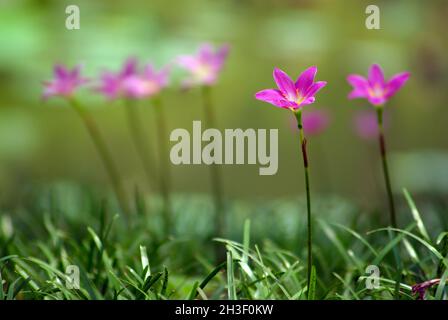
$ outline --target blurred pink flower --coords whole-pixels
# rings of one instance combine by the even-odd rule
[[[54,77],[52,80],[44,82],[44,87],[43,98],[46,99],[53,96],[71,97],[76,89],[80,86],[84,84],[88,81],[86,78],[81,77],[81,66],[79,65],[75,66],[72,70],[70,70],[62,65],[54,65]]]
[[[196,55],[182,55],[177,58],[177,64],[189,72],[191,77],[184,82],[183,86],[187,88],[197,85],[205,85],[209,86],[215,84],[219,74],[225,62],[229,52],[229,45],[224,45],[218,48],[214,48],[210,43],[203,43],[200,47]]]
[[[100,77],[101,85],[97,90],[110,99],[115,99],[120,97],[138,99],[152,96],[160,92],[168,83],[169,68],[165,67],[158,71],[157,72],[151,64],[146,65],[142,73],[138,73],[137,63],[137,59],[131,58],[126,61],[121,70],[117,73],[106,72]]]
[[[125,97],[139,99],[153,96],[159,93],[163,88],[167,86],[169,77],[170,68],[166,66],[156,72],[155,68],[151,64],[147,64],[144,69],[143,74],[134,74],[127,77],[123,80],[122,85]]]
[[[123,89],[123,82],[128,78],[137,74],[137,60],[134,58],[127,59],[122,68],[118,73],[114,73],[107,71],[102,74],[100,78],[100,86],[96,89],[100,92],[105,96],[110,99],[115,99],[122,96],[125,96],[125,93]]]
[[[371,110],[362,110],[356,112],[354,118],[354,127],[355,131],[358,135],[360,137],[367,140],[376,139],[378,136],[378,126],[377,115],[375,111]],[[383,123],[384,129],[387,130],[389,126],[389,116],[387,112],[384,112],[384,116]]]
[[[370,68],[368,78],[367,79],[360,75],[352,74],[347,77],[347,80],[353,88],[352,92],[348,96],[349,99],[362,98],[366,98],[372,105],[377,106],[383,105],[406,83],[410,76],[410,72],[404,72],[394,75],[390,80],[386,81],[381,67],[377,64],[373,64]]]
[[[302,114],[302,123],[305,134],[310,135],[318,135],[322,133],[328,126],[330,122],[330,118],[329,113],[325,110],[304,110]],[[299,131],[295,117],[290,117],[290,124],[291,128],[295,131]]]
[[[291,79],[286,73],[276,67],[273,72],[273,76],[278,88],[279,89],[267,89],[257,92],[255,96],[256,99],[267,102],[281,108],[290,109],[298,109],[303,106],[314,103],[315,99],[314,95],[328,83],[324,81],[313,82],[318,68],[314,66],[307,69],[300,75],[295,83]]]
[[[327,112],[323,110],[312,110],[310,111],[305,111],[302,116],[303,127],[305,134],[310,135],[317,135],[321,133],[328,127],[329,123],[329,116]]]

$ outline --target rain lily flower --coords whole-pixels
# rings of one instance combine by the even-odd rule
[[[81,76],[81,71],[82,67],[79,65],[76,66],[71,70],[62,65],[55,65],[54,70],[54,77],[52,80],[44,82],[44,87],[43,98],[46,99],[55,96],[59,96],[68,98],[72,96],[75,90],[80,86],[84,84],[89,80]]]
[[[229,46],[226,44],[216,48],[208,43],[204,43],[199,48],[196,54],[192,55],[182,55],[177,57],[176,61],[178,65],[189,73],[190,77],[185,80],[182,84],[183,89],[188,89],[194,86],[201,87],[202,98],[203,102],[207,125],[210,127],[216,127],[215,122],[212,94],[211,95],[212,87],[217,81],[229,53]],[[210,171],[211,187],[213,194],[214,205],[215,213],[214,211],[215,233],[217,237],[223,237],[224,224],[226,219],[224,216],[225,212],[224,208],[222,186],[222,177],[218,165],[210,165]],[[225,256],[221,246],[216,246],[216,256],[218,260]]]
[[[329,116],[327,112],[323,110],[313,110],[311,111],[307,111],[303,113],[302,118],[303,123],[303,127],[305,134],[310,135],[317,135],[321,133],[328,127],[329,123]]]
[[[433,280],[429,280],[422,283],[416,284],[412,286],[412,293],[415,294],[413,295],[418,294],[418,300],[423,300],[427,290],[431,287],[440,283],[440,279],[431,279]]]
[[[130,212],[128,206],[127,199],[118,170],[106,143],[94,119],[88,109],[84,108],[73,96],[75,90],[80,86],[86,83],[88,79],[81,77],[81,66],[78,65],[71,70],[61,65],[54,66],[54,79],[44,83],[44,89],[43,96],[45,99],[53,96],[60,96],[66,98],[70,105],[80,117],[84,124],[104,164],[105,169],[108,173],[122,211],[127,214]]]
[[[163,111],[160,105],[160,98],[155,96],[164,88],[168,85],[170,68],[166,66],[157,71],[152,64],[147,64],[141,73],[138,69],[138,61],[134,58],[130,58],[124,64],[121,70],[117,73],[105,72],[100,79],[101,84],[97,90],[110,99],[124,98],[126,106],[127,116],[132,139],[143,165],[150,186],[152,181],[158,178],[164,198],[165,225],[167,232],[170,225],[168,214],[169,214],[169,198],[167,186],[167,176],[165,162],[166,150],[159,150],[161,159],[160,169],[156,171],[146,136],[142,120],[136,100],[147,98],[156,98],[152,101],[156,105],[157,115],[159,118],[157,122],[158,132],[163,132],[161,139],[166,135],[163,131],[165,130]],[[159,178],[155,173],[161,172]]]
[[[366,110],[361,110],[356,113],[354,117],[354,128],[357,135],[363,139],[370,140],[378,137],[379,131],[377,116],[374,111]],[[389,118],[388,113],[385,112],[383,121],[384,129],[387,130],[389,126]]]
[[[166,165],[166,158],[168,153],[164,141],[166,134],[166,121],[160,97],[158,95],[168,84],[169,80],[170,66],[165,66],[157,71],[152,64],[148,64],[144,67],[142,72],[137,71],[135,60],[130,60],[125,65],[122,71],[118,74],[110,87],[119,94],[117,95],[125,98],[127,115],[130,129],[135,146],[143,165],[149,184],[154,180],[158,178],[162,195],[164,199],[164,220],[166,234],[169,234],[171,223],[171,206],[169,181],[170,177],[169,166]],[[153,103],[157,118],[156,122],[159,144],[159,148],[158,153],[160,157],[159,168],[154,169],[155,165],[150,152],[150,148],[143,129],[144,125],[137,106],[135,100],[146,99],[151,98]]]
[[[310,289],[311,281],[311,275],[315,267],[312,261],[312,230],[311,207],[310,185],[309,176],[309,163],[307,153],[307,141],[304,134],[304,116],[302,113],[303,106],[311,104],[315,102],[315,94],[328,83],[324,81],[314,81],[318,68],[314,66],[307,69],[300,75],[295,83],[291,79],[286,73],[276,67],[273,72],[273,76],[278,88],[279,89],[265,89],[255,94],[256,99],[270,103],[277,107],[292,110],[297,120],[297,126],[299,130],[299,136],[303,161],[307,206],[307,247],[308,251],[307,264],[307,276],[308,298],[313,299],[313,293]],[[314,129],[317,122],[313,120],[308,126]]]
[[[138,99],[152,96],[160,92],[168,83],[169,68],[165,67],[158,71],[157,72],[151,64],[146,65],[142,73],[138,73],[137,66],[137,60],[133,58],[127,60],[123,66],[121,71],[116,74],[109,72],[104,72],[100,79],[101,84],[98,90],[100,92],[110,99],[115,99],[121,97],[132,99]]]
[[[383,105],[406,83],[410,76],[410,72],[403,72],[395,75],[390,79],[386,81],[381,67],[377,64],[373,64],[370,68],[368,77],[367,79],[359,75],[352,74],[347,77],[347,81],[352,85],[353,89],[348,96],[349,99],[364,98],[368,100],[376,109],[377,119],[378,137],[382,162],[384,178],[389,202],[389,206],[391,226],[395,228],[397,227],[397,222],[393,195],[388,167],[386,152],[386,146],[384,134],[383,115],[384,110]]]
[[[229,45],[224,45],[218,48],[214,48],[210,43],[203,43],[200,47],[196,55],[183,55],[178,57],[177,60],[178,65],[185,69],[190,73],[191,77],[184,82],[183,87],[188,88],[197,85],[211,86],[216,83],[219,74],[223,67],[229,52]]]
[[[121,70],[117,73],[113,73],[108,71],[103,73],[100,78],[101,85],[96,89],[109,99],[112,100],[126,95],[123,86],[123,82],[130,77],[137,75],[137,60],[134,58],[129,58],[124,64]]]
[[[330,120],[329,113],[325,110],[304,110],[302,116],[303,128],[306,135],[318,135],[322,133],[328,127]],[[294,116],[294,118],[287,118],[291,121],[289,123],[293,131],[300,131],[297,127],[297,121]]]
[[[394,75],[393,77],[386,81],[381,67],[377,64],[373,64],[370,68],[368,77],[367,79],[360,75],[352,74],[347,77],[347,80],[353,88],[348,97],[349,99],[362,98],[366,98],[373,106],[382,106],[406,83],[410,76],[410,72],[404,72]]]
[[[288,75],[283,71],[277,68],[274,69],[273,76],[278,88],[279,89],[267,89],[261,91],[255,94],[256,99],[267,102],[281,108],[296,110],[306,105],[314,103],[315,99],[314,95],[328,83],[324,81],[313,82],[317,71],[317,67],[313,66],[304,71],[298,78],[295,84]]]
[[[128,77],[123,81],[122,86],[126,97],[137,99],[151,97],[159,93],[162,89],[168,85],[169,73],[169,68],[165,67],[157,71],[151,64],[147,64],[144,69],[143,74],[134,74]]]

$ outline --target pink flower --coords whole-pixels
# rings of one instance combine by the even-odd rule
[[[104,72],[101,76],[100,80],[101,84],[97,90],[110,99],[115,99],[126,94],[123,89],[123,82],[128,78],[137,74],[137,60],[134,58],[129,58],[124,64],[121,70],[117,73],[108,72]]]
[[[43,98],[46,99],[53,96],[71,97],[76,89],[80,86],[84,84],[88,81],[86,78],[81,77],[81,66],[79,65],[76,66],[71,70],[61,65],[54,65],[54,78],[50,81],[44,82],[44,87]]]
[[[304,110],[302,114],[302,123],[305,134],[310,135],[319,135],[328,127],[330,120],[329,113],[325,110]],[[298,131],[297,123],[295,117],[290,117],[290,126],[294,131]]]
[[[321,133],[328,127],[329,123],[329,116],[327,112],[323,110],[314,110],[310,111],[303,112],[302,119],[303,123],[303,127],[305,134],[310,135],[317,135]]]
[[[314,103],[315,99],[314,95],[328,83],[324,81],[313,82],[317,71],[317,67],[313,66],[304,71],[298,78],[295,84],[286,73],[275,67],[273,74],[274,79],[277,85],[278,89],[267,89],[256,93],[255,97],[256,99],[270,103],[278,107],[288,109],[297,109],[305,105]]]
[[[348,97],[349,99],[362,98],[366,98],[373,106],[380,106],[385,104],[406,82],[410,76],[410,72],[405,72],[397,74],[387,81],[385,79],[384,74],[381,68],[378,64],[373,64],[370,68],[368,78],[368,80],[362,76],[354,74],[348,76],[347,81],[354,87]]]
[[[167,86],[169,77],[169,72],[170,70],[167,66],[157,71],[154,68],[151,64],[147,64],[144,69],[143,74],[135,74],[128,77],[122,82],[122,86],[124,93],[125,97],[139,99],[153,96],[159,93],[163,88]]]
[[[376,139],[378,136],[378,125],[377,116],[374,111],[367,110],[363,110],[357,112],[354,117],[354,128],[356,133],[362,138],[367,140]],[[388,113],[385,112],[383,121],[384,129],[387,129],[389,125],[389,118]]]
[[[103,94],[110,99],[115,99],[121,97],[135,99],[143,98],[152,96],[160,92],[168,83],[168,79],[169,71],[168,67],[163,68],[159,71],[156,71],[151,64],[146,65],[142,73],[139,73],[137,67],[137,59],[131,58],[126,61],[121,70],[118,73],[104,72],[101,78],[101,84],[98,90]]]
[[[215,84],[219,74],[225,62],[229,52],[229,45],[224,45],[216,49],[210,44],[206,43],[201,45],[196,55],[183,55],[178,57],[177,60],[178,65],[185,69],[190,73],[191,77],[185,81],[183,85],[188,88],[197,85],[205,85],[209,86]]]

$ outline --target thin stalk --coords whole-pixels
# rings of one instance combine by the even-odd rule
[[[166,143],[167,130],[166,123],[166,119],[164,111],[160,97],[153,98],[153,100],[156,116],[157,137],[159,150],[159,171],[160,169],[159,180],[160,190],[162,194],[163,200],[163,214],[165,226],[165,230],[168,235],[170,233],[172,220],[171,214],[172,216],[171,189],[171,175],[170,168],[168,164],[168,151]]]
[[[397,223],[395,209],[394,200],[391,185],[388,167],[386,147],[385,143],[383,123],[383,108],[381,107],[376,108],[377,114],[378,127],[379,137],[379,143],[383,170],[386,187],[388,198],[389,207],[390,215],[390,221],[393,228],[397,228]]]
[[[380,152],[381,156],[384,176],[388,198],[390,217],[390,223],[393,228],[397,228],[397,224],[394,201],[391,185],[388,167],[386,146],[385,142],[383,120],[383,107],[376,107],[378,127]],[[394,246],[393,253],[396,265],[396,278],[394,294],[394,299],[399,299],[399,286],[402,279],[402,264],[400,256],[398,250]]]
[[[302,154],[305,178],[306,197],[307,203],[307,247],[308,251],[307,264],[307,285],[308,291],[310,287],[312,266],[313,265],[312,256],[312,232],[311,209],[310,184],[309,177],[309,165],[307,153],[307,141],[305,137],[302,122],[302,113],[300,109],[297,111],[293,111],[296,117],[299,131],[299,137]]]
[[[154,167],[154,162],[152,158],[142,125],[141,118],[136,101],[127,99],[125,108],[126,108],[129,127],[131,131],[132,138],[134,145],[142,163],[145,173],[149,187],[151,187],[152,180],[155,180]]]
[[[215,233],[217,237],[223,236],[224,232],[225,224],[224,207],[224,203],[222,185],[222,179],[220,170],[218,164],[210,164],[210,171],[211,185],[213,194],[215,211]],[[204,111],[207,124],[207,127],[215,128],[216,126],[215,116],[211,96],[211,88],[208,86],[202,86],[202,95],[204,107]]]
[[[128,206],[127,197],[123,187],[122,182],[117,169],[107,145],[98,128],[94,119],[88,110],[86,109],[74,99],[70,99],[70,104],[82,120],[87,129],[108,174],[121,209],[124,214],[129,215],[130,211]]]

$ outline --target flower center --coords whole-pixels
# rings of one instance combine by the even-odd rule
[[[199,79],[207,79],[209,76],[211,72],[211,67],[207,64],[200,64],[196,70],[196,74]]]
[[[368,90],[368,92],[371,97],[378,98],[382,98],[384,95],[384,91],[381,85],[379,84],[375,84],[372,89],[372,87],[371,86]]]
[[[296,100],[294,101],[298,104],[296,105],[300,105],[305,99],[305,97],[301,95],[299,91],[297,89],[296,93],[297,91],[297,97],[294,99],[291,100]]]

